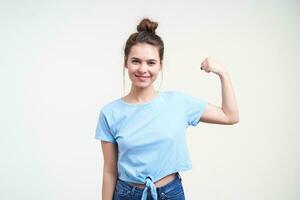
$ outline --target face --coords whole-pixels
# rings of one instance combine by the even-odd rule
[[[132,45],[130,52],[128,56],[127,62],[125,66],[128,70],[128,74],[131,80],[133,85],[140,88],[146,88],[152,85],[152,84],[156,79],[158,74],[161,69],[161,65],[159,55],[158,48],[155,46],[145,43],[139,43],[133,46]]]

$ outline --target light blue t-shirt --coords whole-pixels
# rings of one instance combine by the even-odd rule
[[[203,100],[182,92],[181,91],[161,91],[149,102],[138,104],[132,104],[125,102],[121,97],[104,105],[100,111],[96,130],[95,139],[102,140],[118,144],[118,177],[122,180],[134,183],[146,184],[143,197],[145,200],[147,193],[147,188],[151,189],[152,197],[157,200],[154,182],[172,173],[191,169],[192,167],[186,140],[186,130],[189,125],[196,126],[199,122],[199,120],[204,111],[207,102]]]

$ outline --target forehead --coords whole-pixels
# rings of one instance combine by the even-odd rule
[[[134,57],[142,59],[154,59],[159,60],[159,55],[158,48],[155,46],[145,43],[139,43],[133,46],[132,46],[129,54],[129,58],[132,57]]]

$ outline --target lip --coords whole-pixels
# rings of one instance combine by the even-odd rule
[[[143,76],[135,75],[136,77],[141,78],[150,78],[152,76]]]

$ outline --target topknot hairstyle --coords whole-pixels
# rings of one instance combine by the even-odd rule
[[[151,21],[149,18],[144,18],[137,27],[137,31],[140,32],[146,31],[147,32],[155,34],[155,31],[158,25],[158,23],[156,22]]]
[[[149,18],[143,18],[137,26],[137,32],[134,33],[130,35],[126,42],[124,52],[124,63],[126,66],[128,56],[130,52],[132,46],[133,46],[138,43],[146,43],[157,47],[158,49],[160,60],[161,61],[163,60],[164,48],[164,44],[161,38],[161,37],[156,34],[156,28],[158,27],[158,23],[150,20]]]
[[[143,18],[137,26],[137,32],[131,34],[127,40],[125,45],[124,52],[124,66],[126,66],[129,54],[132,47],[133,46],[139,43],[146,43],[154,46],[157,47],[159,55],[160,61],[161,62],[162,62],[164,53],[164,44],[161,38],[161,37],[156,34],[156,30],[158,26],[158,23],[149,19],[150,18]],[[125,77],[124,79],[125,73],[125,67],[123,67],[123,96],[125,93]],[[163,75],[163,70],[161,70],[161,76],[162,78],[161,83],[162,85]],[[160,87],[158,88],[161,88],[161,84]]]

